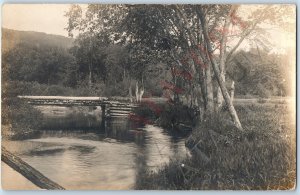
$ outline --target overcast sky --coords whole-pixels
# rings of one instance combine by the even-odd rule
[[[63,16],[70,6],[71,5],[66,4],[4,4],[2,10],[2,26],[6,28],[18,30],[32,31],[45,32],[49,34],[54,34],[67,36],[69,34],[64,29],[67,25],[67,18]]]
[[[69,35],[65,29],[67,25],[67,19],[64,15],[69,8],[71,4],[5,4],[2,8],[2,26],[6,28],[18,30],[31,31],[44,32],[50,34],[54,34],[66,36]],[[287,34],[282,31],[277,30],[273,30],[270,35],[270,38],[276,47],[278,49],[273,48],[278,51],[284,48],[290,47],[295,45],[295,34]],[[250,6],[249,5],[242,7],[246,10],[249,10]],[[249,43],[245,42],[242,47],[246,48]]]

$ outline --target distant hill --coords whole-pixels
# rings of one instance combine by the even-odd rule
[[[28,31],[23,31],[13,30],[5,28],[2,28],[2,52],[4,52],[8,50],[16,45],[20,43],[28,43],[36,45],[45,45],[52,46],[56,47],[69,48],[72,46],[74,39],[66,37],[59,35],[48,34],[40,32]]]

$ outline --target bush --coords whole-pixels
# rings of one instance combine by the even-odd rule
[[[271,95],[271,91],[267,89],[267,88],[260,84],[258,84],[257,87],[257,92],[259,97],[262,98],[269,98]]]
[[[165,128],[169,128],[168,129],[172,128],[177,125],[181,123],[186,125],[193,126],[196,124],[197,117],[196,116],[194,110],[185,105],[179,104],[177,105],[167,104],[162,111],[159,117],[159,125]]]
[[[41,86],[37,83],[25,82],[14,81],[10,81],[5,83],[2,89],[2,125],[8,126],[11,128],[4,128],[8,132],[3,132],[3,134],[11,135],[16,134],[23,134],[40,128],[42,115],[38,110],[34,108],[26,102],[22,100],[17,97],[19,95],[28,95],[34,91],[38,93],[41,92],[36,89],[39,88],[40,90]]]
[[[124,97],[129,95],[129,87],[127,81],[124,80],[124,81],[109,85],[106,86],[104,90],[104,96],[108,97],[113,96],[122,96]]]
[[[8,113],[4,119],[3,123],[10,124],[12,128],[12,131],[17,132],[15,133],[26,132],[33,130],[37,130],[41,127],[42,116],[41,112],[34,108],[30,105],[25,102],[24,101],[17,98],[10,98],[6,103],[7,106],[4,107],[7,109],[2,110],[7,113]]]

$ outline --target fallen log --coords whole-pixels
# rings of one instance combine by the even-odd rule
[[[12,168],[16,171],[18,172],[34,184],[39,187],[43,189],[52,190],[65,190],[65,188],[64,188],[58,184],[52,181],[46,177],[41,173],[22,160],[22,159],[14,155],[8,151],[3,147],[2,146],[1,155],[1,160]]]

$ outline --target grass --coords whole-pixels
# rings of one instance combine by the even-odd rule
[[[230,123],[226,113],[221,113],[213,120],[202,124],[196,128],[186,142],[186,144],[190,149],[192,156],[182,161],[174,160],[157,172],[147,172],[140,177],[136,185],[136,189],[150,189],[191,190],[195,189],[208,190],[263,190],[268,189],[277,190],[292,189],[295,187],[296,169],[296,136],[295,121],[291,120],[286,104],[277,105],[255,104],[249,105],[237,106],[236,108],[245,131],[241,132],[236,129]],[[203,155],[207,157],[207,161],[204,160]]]
[[[38,110],[34,108],[30,105],[23,101],[17,98],[6,99],[2,100],[2,123],[1,125],[2,129],[1,134],[3,139],[24,139],[28,137],[38,135],[38,129],[40,128],[41,118],[42,120],[41,114]]]

